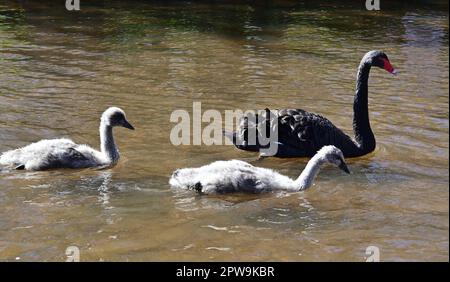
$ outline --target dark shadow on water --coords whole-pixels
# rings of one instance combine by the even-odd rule
[[[319,28],[324,36],[351,36],[376,41],[386,34],[397,40],[402,40],[401,35],[405,32],[401,17],[409,12],[432,14],[448,17],[448,1],[382,1],[382,11],[378,12],[366,11],[363,1],[208,1],[81,1],[81,12],[68,12],[62,3],[53,1],[6,1],[0,8],[0,24],[12,28],[19,28],[19,36],[26,40],[39,40],[33,36],[37,32],[71,35],[82,35],[100,39],[103,47],[108,48],[117,44],[139,40],[141,44],[155,48],[171,30],[192,31],[217,34],[239,40],[247,40],[258,39],[263,41],[266,36],[280,37],[287,26]],[[299,35],[298,40],[306,40]]]

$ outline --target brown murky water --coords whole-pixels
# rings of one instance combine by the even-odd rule
[[[448,2],[442,1],[422,7],[388,3],[380,13],[366,11],[360,0],[347,4],[294,4],[287,1],[272,5],[220,4],[213,5],[188,3],[146,4],[135,2],[104,1],[98,5],[83,3],[81,12],[68,13],[62,4],[35,4],[1,0],[0,5],[0,152],[45,138],[66,137],[98,147],[98,117],[107,106],[122,106],[137,129],[133,132],[120,129],[115,131],[122,157],[116,168],[100,171],[0,172],[0,260],[63,261],[67,246],[79,246],[82,260],[130,261],[221,260],[242,261],[364,261],[366,247],[373,245],[380,248],[381,260],[396,261],[412,260],[447,261],[449,253],[449,79]],[[378,146],[374,154],[349,161],[351,177],[331,168],[324,169],[311,189],[302,193],[276,193],[259,197],[238,195],[219,197],[197,196],[190,192],[172,191],[167,179],[175,168],[201,165],[217,160],[236,158],[254,162],[255,154],[239,151],[230,146],[172,146],[169,140],[171,112],[177,109],[191,110],[193,101],[201,101],[204,110],[248,109],[298,107],[325,115],[341,128],[351,132],[353,91],[356,68],[363,54],[372,49],[384,49],[400,74],[396,78],[379,69],[372,70],[369,87],[371,120]],[[293,177],[298,176],[307,159],[273,159],[256,162],[261,166],[273,168]]]

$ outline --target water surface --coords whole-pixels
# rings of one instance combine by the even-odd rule
[[[366,246],[380,247],[382,261],[448,261],[449,245],[449,128],[448,3],[441,1],[413,6],[398,2],[386,4],[381,12],[368,12],[360,2],[319,4],[284,1],[268,5],[173,2],[166,4],[114,1],[89,4],[84,1],[80,12],[68,13],[61,4],[0,1],[0,152],[46,138],[66,137],[97,147],[99,116],[106,107],[114,105],[124,109],[137,130],[133,132],[121,128],[115,131],[122,158],[116,168],[100,171],[0,172],[0,260],[63,261],[67,246],[79,246],[82,261],[173,261],[184,260],[205,261],[364,261]],[[245,195],[211,197],[170,190],[167,182],[175,168],[203,165],[216,160],[238,158],[297,177],[308,159],[271,159],[255,162],[255,154],[239,151],[230,146],[174,146],[169,142],[170,114],[177,109],[192,110],[192,101],[201,101],[203,110],[251,109],[293,107],[320,113],[351,134],[352,108],[356,68],[363,54],[372,49],[383,49],[400,73],[396,78],[377,68],[371,72],[369,92],[371,124],[377,139],[377,150],[370,155],[347,161],[353,175],[348,176],[333,168],[325,168],[311,189],[302,193],[276,193],[258,197]]]

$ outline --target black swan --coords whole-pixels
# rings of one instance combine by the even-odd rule
[[[174,172],[169,182],[173,188],[188,189],[204,194],[220,194],[236,192],[251,193],[260,193],[280,190],[293,191],[303,191],[310,187],[319,171],[320,167],[326,163],[331,163],[347,173],[350,173],[346,164],[341,150],[333,146],[323,146],[309,162],[298,178],[295,180],[269,169],[253,166],[246,162],[238,160],[218,161],[212,163],[198,168],[189,168],[179,169]]]
[[[369,51],[362,59],[359,66],[357,74],[356,91],[353,107],[354,112],[353,121],[353,128],[355,136],[354,140],[334,125],[325,117],[299,109],[283,109],[272,112],[275,117],[271,120],[278,125],[278,152],[273,156],[280,157],[310,157],[314,155],[316,151],[326,145],[333,145],[341,149],[345,157],[358,157],[372,152],[376,146],[375,138],[370,126],[368,107],[368,78],[371,67],[374,66],[384,69],[390,73],[395,75],[396,71],[392,66],[386,54],[380,51]],[[249,122],[248,115],[241,123],[237,132],[225,133],[226,136],[231,139],[238,149],[249,151],[258,151],[265,146],[260,145],[258,141],[254,144],[248,144],[248,133],[250,129],[256,130],[256,141],[260,133],[257,128],[262,124],[258,118],[258,114],[253,117],[257,122]],[[267,108],[265,113],[260,119],[265,119],[267,127],[270,124],[269,111]]]
[[[80,145],[75,143],[69,139],[61,139],[43,140],[18,149],[8,151],[3,153],[0,157],[0,165],[29,170],[43,170],[61,168],[111,167],[116,164],[119,159],[119,152],[114,141],[112,129],[117,126],[124,127],[133,130],[135,129],[127,120],[124,111],[116,107],[110,107],[101,115],[100,132],[101,151],[98,151],[86,145]]]

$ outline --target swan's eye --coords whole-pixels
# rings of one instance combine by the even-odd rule
[[[114,113],[113,115],[111,115],[110,119],[114,121],[118,121],[124,118],[122,113],[118,112]]]
[[[341,161],[341,159],[337,156],[332,156],[330,159],[331,162],[339,164]]]

